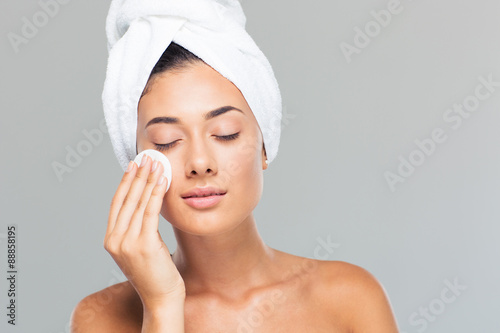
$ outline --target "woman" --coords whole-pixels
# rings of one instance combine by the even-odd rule
[[[229,81],[189,51],[172,42],[154,68],[138,105],[137,152],[153,148],[164,153],[172,163],[173,180],[169,191],[165,194],[167,182],[162,175],[163,167],[146,157],[139,168],[131,161],[112,200],[104,245],[129,280],[89,295],[78,304],[72,315],[72,332],[373,332],[397,332],[396,323],[383,288],[367,270],[345,262],[309,259],[285,253],[267,246],[258,233],[253,212],[261,197],[263,186],[263,171],[267,169],[265,147],[258,123],[240,91]],[[178,245],[172,258],[158,231],[159,213],[172,224]],[[217,193],[208,199],[185,199],[201,188]],[[101,311],[95,311],[102,299],[107,299],[108,305]],[[177,118],[166,121],[164,117]]]

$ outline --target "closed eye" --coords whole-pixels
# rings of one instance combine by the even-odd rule
[[[216,136],[219,140],[226,141],[234,140],[235,139],[239,136],[239,131],[238,133],[230,134],[232,135],[222,136]]]
[[[165,144],[155,144],[157,150],[161,151],[169,149],[174,146],[177,141],[180,141],[178,140]],[[229,135],[223,136],[216,136],[217,139],[221,141],[230,141],[235,139],[239,136],[240,132]]]

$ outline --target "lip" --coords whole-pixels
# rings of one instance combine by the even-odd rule
[[[191,207],[199,209],[211,207],[215,205],[220,202],[227,192],[225,190],[209,186],[207,187],[197,187],[181,195],[184,201]],[[194,196],[200,196],[198,197],[192,197]]]
[[[205,196],[207,197],[195,197],[183,198],[184,201],[190,206],[194,208],[199,209],[206,208],[214,206],[218,203],[224,198],[225,194],[224,192],[224,194]]]
[[[203,196],[207,195],[224,194],[227,192],[221,189],[209,186],[206,187],[198,187],[194,188],[187,192],[181,195],[182,198],[186,198],[192,196]]]

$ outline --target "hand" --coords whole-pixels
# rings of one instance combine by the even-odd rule
[[[169,250],[163,241],[158,230],[159,216],[168,181],[163,175],[163,167],[161,163],[157,163],[156,169],[150,172],[153,162],[149,156],[145,155],[139,168],[133,161],[129,166],[129,171],[125,172],[111,203],[106,234],[104,241],[104,247],[110,254],[136,290],[142,301],[145,310],[154,310],[178,300],[184,300],[185,294],[185,286],[182,278],[171,258]],[[160,176],[164,179],[162,184],[158,184]]]

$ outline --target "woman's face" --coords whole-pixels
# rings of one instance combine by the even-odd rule
[[[252,216],[252,212],[259,202],[263,187],[263,170],[267,168],[261,133],[257,121],[242,94],[235,85],[207,65],[201,63],[196,65],[191,65],[179,73],[165,72],[154,78],[149,92],[141,98],[138,107],[137,152],[149,149],[156,149],[167,156],[172,166],[172,182],[169,190],[164,196],[161,215],[175,227],[187,233],[199,235],[214,235],[231,229]],[[226,193],[216,205],[206,208],[192,208],[182,196],[193,188],[212,186]],[[211,111],[227,106],[229,111],[216,113],[207,118]],[[231,136],[223,140],[222,136]]]

